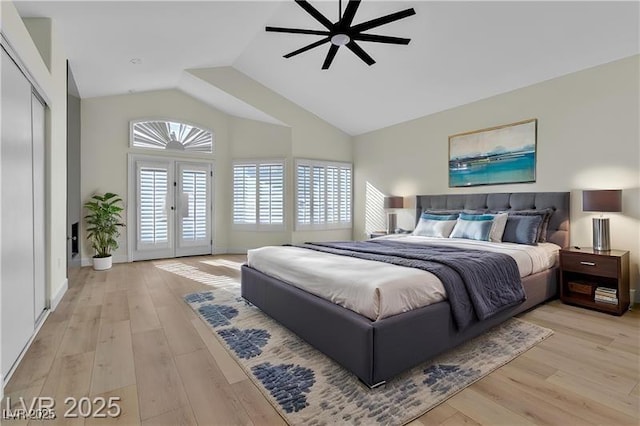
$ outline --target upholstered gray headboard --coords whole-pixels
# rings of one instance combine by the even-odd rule
[[[416,222],[424,210],[450,210],[454,209],[477,210],[484,209],[497,211],[542,209],[551,208],[554,212],[550,220],[547,236],[547,240],[563,247],[567,247],[569,242],[570,192],[522,192],[520,193],[487,193],[465,194],[423,195],[417,196],[416,215]]]

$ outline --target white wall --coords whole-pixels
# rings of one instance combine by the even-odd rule
[[[195,154],[196,158],[214,160],[215,175],[214,190],[214,252],[242,253],[248,249],[268,245],[278,245],[292,242],[292,236],[294,207],[293,194],[293,156],[292,129],[288,127],[230,116],[205,104],[178,90],[163,90],[124,95],[81,99],[82,131],[82,161],[81,196],[84,203],[93,193],[110,191],[120,194],[125,202],[127,197],[127,155],[131,152],[158,155],[168,155],[162,151],[152,151],[129,148],[129,124],[132,119],[145,118],[164,118],[187,121],[211,129],[215,135],[214,155]],[[231,166],[233,159],[257,159],[261,158],[279,158],[285,160],[287,177],[285,203],[287,227],[281,232],[250,232],[234,230],[232,224],[232,173]],[[127,261],[127,233],[129,229],[125,227],[119,240],[120,246],[114,254],[114,261]],[[84,223],[80,239],[83,264],[89,264],[93,252],[85,239]],[[322,238],[324,233],[315,233],[316,238]]]
[[[39,91],[47,102],[46,125],[46,169],[45,173],[46,191],[46,209],[47,271],[46,275],[48,299],[55,301],[59,299],[67,284],[66,277],[66,99],[66,57],[61,43],[56,35],[57,27],[55,20],[51,22],[49,40],[43,30],[49,25],[44,21],[31,21],[38,26],[38,42],[45,52],[50,49],[45,55],[50,64],[46,64],[12,2],[2,0],[1,5],[1,31],[19,57],[20,60],[35,81]]]
[[[296,232],[293,225],[294,215],[294,185],[293,164],[296,157],[352,162],[352,139],[341,131],[230,67],[191,71],[198,77],[287,124],[283,126],[230,116],[177,90],[156,91],[86,99],[82,99],[82,200],[86,201],[94,192],[113,191],[126,198],[127,186],[127,153],[133,151],[129,149],[129,123],[131,119],[144,117],[169,118],[191,122],[210,128],[215,132],[215,201],[214,248],[216,252],[242,252],[255,247],[313,240],[349,239],[353,236],[351,230],[343,230]],[[231,164],[233,159],[285,158],[286,171],[285,196],[286,228],[281,232],[250,232],[234,230],[232,224],[232,185]],[[113,260],[125,261],[127,252],[126,229],[120,239],[120,246]],[[81,235],[82,255],[86,265],[91,256],[90,247]]]
[[[350,136],[329,124],[313,114],[274,92],[232,67],[213,68],[189,70],[191,74],[209,83],[275,118],[291,127],[291,158],[308,158],[349,162],[353,161],[352,141]],[[293,230],[291,238],[293,243],[308,241],[352,239],[352,230],[338,230],[314,232],[310,231],[301,232]]]
[[[47,41],[46,31],[40,31],[38,35],[38,44],[46,43],[49,49],[45,63],[25,25],[11,1],[1,1],[0,6],[0,30],[19,60],[36,84],[39,92],[47,101],[45,154],[46,210],[45,224],[46,230],[46,262],[47,266],[45,276],[48,305],[54,309],[67,287],[66,268],[66,197],[66,60],[61,44],[56,36],[57,26],[51,22]],[[0,399],[3,394],[3,385],[4,379],[0,374]]]
[[[363,238],[368,230],[365,211],[379,217],[383,212],[377,203],[367,205],[367,183],[371,194],[400,195],[488,192],[571,191],[571,245],[591,246],[591,214],[582,212],[581,190],[623,188],[623,213],[611,215],[611,243],[613,248],[630,250],[632,286],[638,288],[638,266],[640,258],[640,130],[639,125],[640,55],[618,61],[551,80],[518,90],[359,136],[354,138],[355,188],[355,238]],[[536,183],[455,189],[448,187],[448,135],[515,122],[530,118],[538,118],[537,159]],[[404,210],[399,217],[399,226],[413,229],[414,219],[412,210]]]
[[[265,158],[285,160],[285,229],[281,231],[269,231],[259,232],[234,229],[229,218],[229,238],[228,253],[244,253],[248,249],[269,245],[279,245],[291,242],[291,236],[293,221],[293,192],[292,133],[291,128],[257,121],[234,117],[229,117],[231,147],[230,145],[231,159],[260,159]],[[228,176],[227,192],[222,195],[222,202],[231,208],[232,194],[232,175]]]
[[[214,194],[225,194],[228,185],[224,177],[231,175],[228,165],[229,151],[228,116],[177,90],[163,90],[124,95],[81,99],[81,156],[82,162],[81,177],[81,199],[84,204],[95,192],[113,192],[119,194],[126,203],[127,199],[127,160],[129,152],[141,154],[168,155],[163,151],[152,151],[129,148],[130,121],[134,119],[147,118],[164,118],[193,123],[214,131],[214,155],[197,154],[198,158],[214,160],[215,175]],[[227,251],[229,209],[217,207],[225,205],[218,202],[220,197],[216,197],[214,231],[214,251]],[[119,239],[120,246],[114,254],[114,261],[127,261],[127,233],[129,229],[125,227]],[[83,264],[87,264],[93,254],[86,239],[85,224],[83,223],[80,239]]]

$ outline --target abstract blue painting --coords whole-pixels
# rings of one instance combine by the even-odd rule
[[[461,187],[483,185],[535,182],[536,178],[536,153],[537,119],[532,119],[511,124],[449,136],[449,187]]]

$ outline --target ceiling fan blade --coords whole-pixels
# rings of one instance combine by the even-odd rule
[[[326,37],[316,42],[310,44],[302,48],[285,55],[283,56],[286,58],[290,58],[301,53],[302,53],[319,46],[330,41],[330,37]]]
[[[366,63],[370,66],[374,64],[375,60],[370,56],[358,45],[357,45],[353,40],[346,44],[346,45],[349,49],[359,57]]]
[[[344,12],[342,18],[339,23],[341,29],[344,30],[348,29],[350,27],[358,8],[360,4],[360,0],[349,0]]]
[[[407,45],[412,39],[387,36],[367,34],[355,34],[351,36],[355,40],[371,42],[377,42],[381,43],[394,44]]]
[[[415,10],[412,8],[393,13],[385,16],[361,23],[350,28],[354,32],[359,32],[374,28],[380,26],[411,16],[415,14]]]
[[[268,26],[264,28],[268,32],[294,33],[300,34],[323,35],[328,35],[331,33],[328,31],[313,30],[292,28],[274,27]]]
[[[331,44],[331,46],[326,57],[324,62],[322,66],[323,71],[324,70],[329,68],[339,48],[339,46],[337,45]]]
[[[304,0],[295,0],[297,4],[324,26],[331,31],[333,28],[333,23],[312,6],[308,1]]]

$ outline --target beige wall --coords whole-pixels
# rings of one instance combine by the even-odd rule
[[[56,35],[58,30],[55,22],[50,23],[43,21],[30,21],[37,26],[37,40],[46,56],[46,64],[30,34],[12,2],[2,0],[0,4],[1,12],[1,28],[2,32],[26,69],[36,82],[38,91],[47,101],[46,120],[46,168],[45,172],[46,192],[46,257],[47,261],[46,284],[48,299],[55,304],[65,291],[67,283],[66,276],[66,57],[61,42]],[[51,28],[47,35],[47,27]]]
[[[291,127],[291,143],[290,158],[307,158],[351,162],[353,161],[352,138],[340,130],[332,126],[318,117],[231,67],[212,68],[189,70],[190,73],[286,124]],[[291,242],[296,243],[313,240],[325,240],[352,239],[352,230],[339,230],[315,232],[302,232],[293,230],[291,234]],[[290,219],[293,220],[293,211],[291,207],[286,210],[290,213]],[[289,179],[291,183],[288,190],[292,191],[293,179]],[[290,193],[287,199],[294,200]],[[291,171],[293,166],[291,162],[289,169]]]
[[[230,237],[227,251],[231,253],[242,253],[249,249],[269,245],[279,245],[291,242],[291,238],[293,215],[293,180],[291,155],[292,149],[291,128],[287,127],[234,117],[230,117],[231,159],[281,159],[285,161],[285,229],[281,231],[263,231],[259,232],[234,229],[229,218],[228,225]],[[225,204],[230,205],[232,201],[232,176],[228,177],[227,193],[223,197]]]
[[[208,159],[214,161],[215,174],[214,193],[223,195],[227,191],[226,178],[231,175],[228,164],[229,152],[228,116],[176,90],[165,90],[124,95],[81,99],[81,124],[81,156],[82,160],[81,199],[84,204],[94,192],[116,192],[127,202],[128,153],[159,155],[166,155],[163,151],[159,152],[129,148],[130,121],[134,119],[147,118],[168,118],[192,123],[211,129],[214,133],[215,155],[197,155],[198,159]],[[225,252],[228,239],[228,231],[229,210],[224,203],[217,203],[221,197],[216,197],[214,231],[215,238],[214,250]],[[127,231],[126,227],[119,240],[121,246],[114,254],[114,261],[127,261]],[[84,223],[81,241],[83,264],[87,264],[93,254],[84,234]]]
[[[640,55],[575,73],[511,92],[356,137],[354,141],[355,185],[354,190],[355,238],[363,238],[373,225],[384,221],[379,203],[366,201],[386,194],[408,196],[423,194],[486,192],[571,191],[571,245],[591,246],[591,215],[581,211],[581,190],[623,188],[623,213],[611,215],[611,241],[612,247],[631,251],[632,286],[638,286],[638,265],[640,258],[640,150],[639,109]],[[538,118],[537,161],[536,183],[456,189],[448,188],[448,135],[519,121],[530,118]],[[411,210],[403,210],[399,216],[399,226],[413,229],[414,219]],[[364,213],[369,210],[369,220]]]
[[[81,196],[84,203],[93,193],[110,191],[120,194],[126,202],[127,195],[127,153],[167,155],[163,152],[129,149],[129,124],[132,119],[145,118],[169,118],[194,123],[213,130],[215,137],[214,156],[198,154],[194,158],[213,160],[215,172],[214,193],[214,252],[242,253],[248,249],[268,245],[278,245],[295,241],[297,233],[300,240],[342,239],[351,238],[351,231],[293,232],[294,204],[293,186],[294,130],[301,134],[311,132],[302,123],[296,130],[289,127],[230,116],[205,104],[178,90],[164,90],[124,95],[82,99],[81,104],[82,128],[82,163]],[[260,159],[264,158],[284,159],[286,168],[285,197],[286,226],[284,231],[278,232],[265,231],[251,232],[232,229],[232,175],[231,164],[234,159]],[[325,145],[310,144],[297,149],[309,158],[351,159],[350,140],[336,142],[332,135],[323,134],[326,138]],[[127,227],[119,238],[120,246],[114,254],[114,261],[127,261]],[[92,255],[90,248],[84,237],[84,228],[81,241],[83,264],[87,265]],[[326,147],[337,143],[345,145],[334,149]],[[314,122],[314,130],[324,125]],[[336,150],[339,157],[334,157]]]

